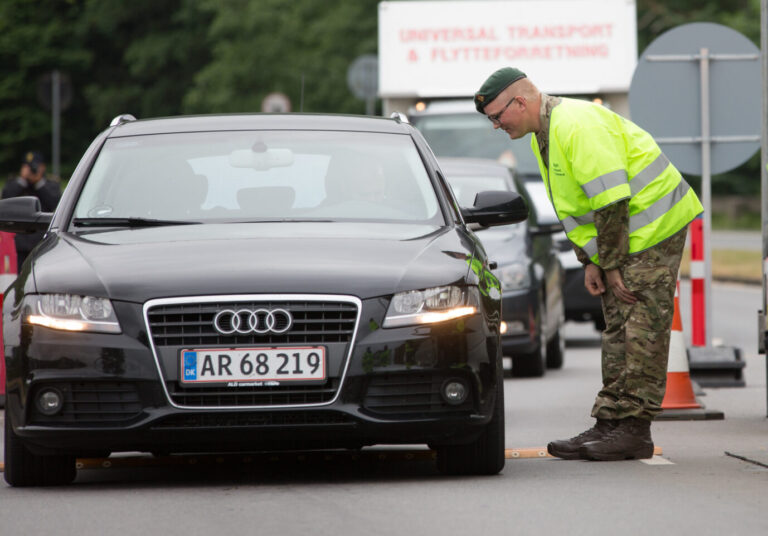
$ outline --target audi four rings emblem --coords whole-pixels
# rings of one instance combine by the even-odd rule
[[[223,335],[256,333],[261,334],[272,333],[279,334],[284,333],[292,327],[293,318],[289,311],[282,309],[267,309],[261,308],[256,310],[242,309],[237,310],[227,309],[218,312],[214,318],[214,328]]]

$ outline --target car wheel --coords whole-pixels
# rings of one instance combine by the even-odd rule
[[[33,486],[48,486],[69,484],[75,479],[76,473],[75,457],[66,455],[50,455],[42,456],[33,454],[23,444],[19,437],[15,434],[11,425],[9,416],[6,412],[5,419],[4,456],[4,477],[7,483],[14,487]]]
[[[546,366],[550,369],[559,369],[563,366],[565,349],[565,331],[564,322],[561,318],[556,333],[547,345],[546,354]]]
[[[606,329],[606,325],[605,320],[602,313],[601,313],[594,318],[594,325],[596,330],[601,332],[605,330]]]
[[[440,472],[447,475],[494,475],[501,471],[505,463],[505,429],[503,383],[500,374],[493,416],[483,432],[473,443],[461,445],[450,445],[437,447],[437,467]]]

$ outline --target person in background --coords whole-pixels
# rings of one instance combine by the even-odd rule
[[[549,442],[548,453],[566,459],[616,460],[650,458],[654,451],[650,430],[651,421],[660,413],[665,389],[670,331],[674,310],[674,293],[688,225],[704,209],[693,191],[647,132],[599,104],[581,100],[545,95],[519,69],[507,67],[494,72],[474,96],[477,111],[486,115],[495,129],[502,129],[514,140],[532,132],[531,145],[554,209],[585,270],[585,285],[590,294],[601,297],[606,326],[602,336],[602,385],[590,414],[597,420],[593,427],[571,439]]]
[[[61,196],[59,184],[45,177],[46,167],[45,161],[41,153],[36,151],[30,151],[25,154],[21,164],[19,174],[14,180],[8,181],[2,190],[1,198],[5,199],[14,197],[31,196],[37,197],[40,201],[42,212],[54,212]],[[30,234],[18,234],[14,237],[17,255],[17,265],[20,271],[25,259],[43,237],[44,231]]]

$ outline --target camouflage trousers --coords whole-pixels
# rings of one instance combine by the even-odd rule
[[[661,404],[665,393],[670,332],[674,311],[674,297],[679,268],[687,234],[687,227],[665,241],[643,252],[630,256],[626,265],[621,270],[625,286],[639,299],[635,304],[628,304],[620,300],[609,289],[601,296],[606,325],[602,338],[602,368],[603,386],[596,398],[592,413],[594,418],[617,419],[636,417],[651,420],[661,412]]]

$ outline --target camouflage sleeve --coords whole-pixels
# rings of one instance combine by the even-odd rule
[[[592,263],[592,262],[587,253],[583,249],[572,243],[571,244],[576,254],[578,260],[581,264],[585,266]]]
[[[629,217],[628,200],[625,199],[596,211],[594,217],[597,234],[597,240],[598,256],[601,268],[607,270],[618,268],[624,264],[629,251]]]

